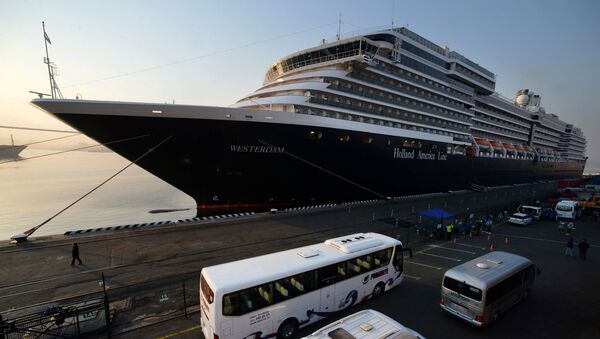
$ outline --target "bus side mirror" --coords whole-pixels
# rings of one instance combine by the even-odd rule
[[[536,274],[539,275],[541,274],[541,269],[537,268],[536,269]]]

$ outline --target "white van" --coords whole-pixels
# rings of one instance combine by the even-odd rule
[[[421,334],[404,326],[387,316],[374,310],[368,309],[353,314],[332,323],[322,328],[303,339],[348,339],[352,338],[361,339],[425,339]]]
[[[558,202],[555,208],[556,214],[556,219],[566,219],[575,220],[578,215],[578,210],[579,210],[577,201],[565,200]]]
[[[520,205],[517,209],[519,213],[521,213],[529,215],[535,220],[540,220],[542,213],[542,207],[524,205]]]
[[[495,321],[510,308],[528,296],[531,290],[535,275],[534,265],[530,260],[524,257],[501,251],[494,251],[452,268],[445,273],[442,283],[440,302],[440,307],[447,312],[473,325],[480,327]]]

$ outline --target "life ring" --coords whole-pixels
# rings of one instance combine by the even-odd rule
[[[475,156],[475,149],[472,147],[467,147],[466,150],[466,155],[469,156]]]

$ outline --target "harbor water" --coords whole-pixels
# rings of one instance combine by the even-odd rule
[[[43,222],[88,192],[121,169],[128,165],[129,161],[111,152],[88,152],[78,151],[56,155],[0,164],[0,240],[5,240],[16,234],[21,233]],[[138,167],[133,165],[107,183],[36,231],[33,236],[60,234],[72,230],[147,222],[173,220],[194,217],[196,213],[194,200],[167,183]],[[56,150],[27,149],[20,154],[23,159],[56,152]],[[158,209],[189,209],[189,210],[155,214],[148,211]]]

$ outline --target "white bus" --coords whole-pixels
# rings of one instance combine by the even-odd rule
[[[327,240],[322,243],[204,268],[201,272],[200,286],[201,326],[206,339],[249,338],[265,338],[270,337],[293,338],[299,328],[352,306],[369,298],[375,298],[403,281],[403,254],[402,243],[395,239],[375,233],[360,233]]]
[[[425,337],[413,330],[404,326],[387,316],[374,310],[368,309],[350,315],[334,322],[316,331],[303,339],[398,339],[425,339]]]
[[[480,327],[497,320],[503,313],[520,301],[525,299],[530,292],[535,278],[534,265],[530,260],[524,257],[501,251],[494,251],[452,268],[445,273],[442,284],[440,302],[441,308],[453,315],[473,325]]]

